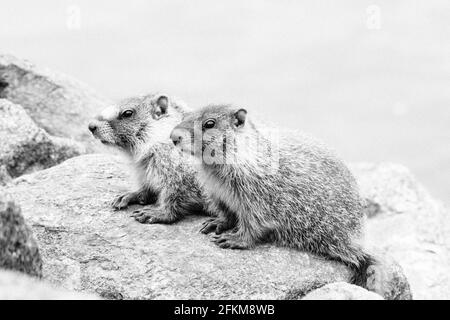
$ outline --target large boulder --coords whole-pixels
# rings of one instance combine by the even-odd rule
[[[9,196],[0,193],[0,269],[7,269],[14,270],[26,273],[32,276],[38,277],[42,277],[42,261],[37,244],[30,228],[25,222],[19,206],[14,203]]]
[[[327,284],[317,289],[312,291],[302,298],[302,300],[384,300],[381,296],[376,293],[367,290],[361,287],[347,283],[343,282],[337,282],[335,283]]]
[[[191,217],[173,225],[143,225],[128,217],[134,208],[123,211],[113,211],[108,204],[115,195],[130,188],[130,177],[129,166],[122,157],[98,154],[72,158],[57,166],[15,179],[9,186],[9,191],[15,194],[34,230],[44,259],[44,277],[54,283],[69,289],[96,293],[105,298],[216,299],[297,299],[314,289],[329,283],[349,280],[349,270],[340,264],[319,258],[304,252],[267,245],[244,251],[223,250],[211,243],[208,237],[198,232],[204,217]]]
[[[373,218],[368,219],[366,240],[368,245],[374,247],[378,250],[391,256],[401,265],[410,284],[415,299],[450,299],[450,210],[442,203],[434,199],[404,166],[387,163],[375,164],[362,163],[351,166],[359,182],[362,194],[374,204]]]
[[[38,127],[21,106],[4,99],[0,99],[0,182],[6,183],[12,177],[16,177],[25,173],[50,167],[59,163],[71,157],[81,154],[85,152],[84,146],[69,139],[54,137],[50,135],[44,130]]]
[[[21,60],[9,55],[0,55],[0,98],[6,98],[15,103],[22,105],[34,121],[51,135],[69,138],[81,141],[91,150],[94,140],[87,129],[89,119],[105,107],[109,102],[85,85],[76,80],[64,75],[53,72],[49,70],[37,67],[27,61]]]
[[[47,283],[25,275],[20,273],[10,271],[0,270],[0,300],[77,300],[94,300],[100,298],[94,295],[67,291],[68,290],[59,289]]]
[[[303,252],[270,246],[260,246],[253,250],[241,251],[219,249],[207,237],[197,232],[204,218],[192,217],[173,225],[151,225],[141,224],[129,217],[131,211],[113,211],[108,204],[114,196],[130,187],[127,165],[121,157],[97,154],[82,156],[70,159],[60,165],[29,175],[25,175],[13,181],[9,189],[21,204],[26,218],[32,226],[38,240],[44,262],[44,278],[67,289],[96,293],[105,298],[148,299],[278,299],[300,296],[309,291],[311,285],[318,286],[335,281],[348,281],[349,271],[339,263],[326,261]]]

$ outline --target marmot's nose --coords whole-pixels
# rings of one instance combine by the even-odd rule
[[[176,128],[172,130],[170,137],[173,142],[175,146],[179,144],[182,141],[183,137],[182,138],[184,131],[178,128]]]
[[[93,133],[97,130],[97,126],[96,123],[92,122],[90,123],[89,123],[88,127],[91,132]]]

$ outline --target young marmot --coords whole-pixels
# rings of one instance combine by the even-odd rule
[[[279,245],[305,250],[343,263],[351,268],[354,273],[352,283],[365,286],[366,268],[374,262],[372,257],[364,251],[358,242],[360,240],[363,216],[362,203],[354,178],[345,165],[331,152],[316,141],[304,135],[292,134],[285,137],[279,136],[279,144],[276,144],[276,135],[264,133],[264,130],[248,119],[246,110],[220,105],[213,105],[185,115],[184,120],[172,130],[171,137],[175,145],[198,160],[199,168],[199,180],[208,195],[209,209],[219,217],[205,221],[201,231],[206,234],[216,230],[214,241],[220,248],[250,248],[261,242],[273,242]]]
[[[183,115],[186,111],[186,107],[164,95],[145,95],[124,100],[116,106],[112,106],[106,109],[89,124],[89,131],[104,144],[113,146],[125,152],[132,159],[140,188],[135,191],[127,192],[117,197],[112,203],[113,208],[120,210],[131,204],[154,205],[135,210],[133,214],[136,220],[142,223],[173,223],[187,214],[204,213],[204,197],[195,177],[193,169],[181,155],[181,152],[174,147],[169,137],[173,127],[181,121]]]

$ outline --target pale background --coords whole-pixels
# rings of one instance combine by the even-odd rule
[[[433,194],[448,202],[450,191],[450,1],[401,0],[371,1],[358,0],[350,1],[261,1],[135,1],[63,1],[2,1],[0,5],[0,51],[29,59],[39,65],[69,74],[87,83],[113,100],[144,92],[162,91],[177,95],[193,106],[214,102],[230,102],[259,111],[278,125],[310,132],[326,141],[347,161],[393,161],[407,165]]]

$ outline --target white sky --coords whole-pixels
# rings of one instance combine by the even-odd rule
[[[326,141],[347,160],[400,162],[410,167],[431,190],[445,200],[450,200],[450,1],[397,0],[373,1],[287,1],[209,1],[205,0],[183,1],[75,1],[16,1],[1,0],[0,5],[0,51],[27,58],[36,63],[71,75],[89,84],[103,94],[114,99],[145,92],[162,91],[177,95],[193,106],[214,102],[230,102],[256,110],[280,126],[299,129],[310,132]],[[373,13],[367,12],[370,5],[380,9],[380,29],[373,29]],[[79,20],[75,14],[78,9],[80,13]]]

